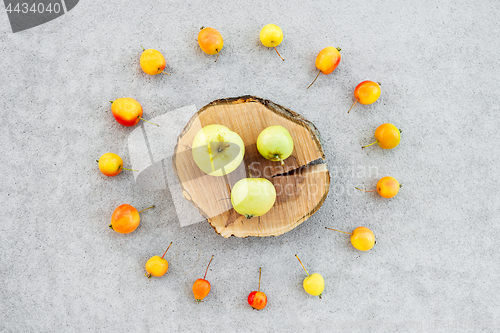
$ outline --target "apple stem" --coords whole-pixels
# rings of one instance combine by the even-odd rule
[[[310,89],[308,88],[313,85],[313,84],[316,80],[321,72],[322,71],[318,71],[318,73],[314,80],[313,81],[306,89]]]
[[[364,192],[376,192],[376,190],[363,190],[357,187],[355,187],[356,189]]]
[[[143,50],[144,52],[145,50],[145,48],[141,46],[141,47]]]
[[[277,50],[275,45],[273,41],[272,43],[274,48],[279,57],[284,61],[286,60],[280,55],[280,54]]]
[[[226,145],[222,145],[218,147],[217,152],[219,152],[219,153],[223,151],[225,149],[230,147],[230,144],[226,143],[224,144]]]
[[[215,60],[215,63],[217,61],[219,54],[218,48],[217,50],[216,48],[217,56]]]
[[[297,255],[296,253],[295,255],[299,262],[302,266],[308,276],[309,276],[309,274],[305,267],[302,263],[298,256]]]
[[[119,167],[119,169],[130,171],[140,172],[138,171],[140,170],[131,169],[129,168]]]
[[[163,259],[168,250],[172,244],[172,242],[171,242],[162,256],[161,259]]]
[[[352,233],[339,230],[327,227],[324,228],[335,231],[346,234],[352,235]]]
[[[259,282],[258,291],[260,292],[261,277],[261,266],[259,269]]]
[[[155,125],[159,127],[159,125],[155,123],[153,123],[144,119],[143,118],[139,116],[140,117],[136,117],[144,121],[145,122],[149,123],[150,124]]]
[[[162,71],[162,73],[170,76],[172,74],[168,73],[165,73],[167,72]]]
[[[141,213],[147,210],[155,207],[155,205],[151,206],[138,212],[139,213]]]
[[[352,105],[348,111],[348,114],[350,112],[353,107],[357,104],[358,100],[356,98],[356,100]]]
[[[207,266],[205,274],[203,279],[205,279],[207,274],[208,270],[209,267],[211,262],[212,262],[214,256],[213,254]]]
[[[274,157],[280,161],[282,166],[284,165],[284,162],[283,161],[278,154],[275,154]]]
[[[361,147],[363,149],[372,145],[378,143],[378,140],[372,143]]]
[[[149,279],[150,279],[152,275],[149,273],[145,273],[145,276]]]
[[[114,101],[110,101],[110,102],[112,105]]]

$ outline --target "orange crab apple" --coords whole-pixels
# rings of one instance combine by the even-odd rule
[[[132,232],[137,229],[140,223],[140,213],[144,212],[144,211],[155,207],[154,205],[140,211],[139,211],[134,207],[128,204],[122,204],[115,209],[112,215],[111,220],[110,228],[115,231],[122,234],[127,234]]]
[[[113,101],[110,101],[111,105],[111,110],[114,117],[121,125],[129,127],[134,126],[141,120],[157,126],[159,125],[150,122],[142,118],[143,113],[143,109],[140,103],[136,100],[132,98],[119,98]]]
[[[211,289],[211,287],[210,282],[205,279],[211,262],[212,262],[214,256],[212,254],[212,256],[207,266],[205,274],[203,278],[204,279],[197,279],[194,283],[192,287],[193,294],[195,299],[197,303],[202,302],[202,301],[209,293]]]
[[[168,266],[168,262],[164,257],[168,250],[172,244],[172,242],[171,242],[162,256],[163,257],[155,256],[151,257],[146,263],[145,268],[147,273],[145,273],[146,277],[151,278],[152,276],[159,277],[163,276],[168,270],[169,264]]]
[[[224,42],[221,34],[217,30],[213,28],[208,27],[201,29],[198,35],[198,41],[199,45],[203,52],[212,55],[217,54],[215,61],[217,61],[220,52],[223,47]]]
[[[377,143],[381,148],[386,149],[392,149],[399,145],[401,137],[401,130],[394,125],[389,123],[386,123],[381,125],[376,129],[375,134],[376,141],[368,145],[362,146],[362,150],[363,149]]]
[[[376,82],[370,81],[364,81],[357,85],[354,91],[355,102],[352,105],[348,112],[349,113],[352,108],[358,103],[366,105],[371,104],[377,101],[381,94],[380,84]]]
[[[350,239],[352,246],[361,251],[367,251],[371,249],[375,244],[375,237],[373,233],[370,229],[361,226],[354,229],[352,233],[347,232],[331,228],[325,227],[327,229],[351,235]]]
[[[313,85],[320,73],[327,75],[331,73],[336,69],[339,64],[341,60],[341,55],[340,53],[341,49],[337,47],[337,48],[329,46],[331,47],[327,47],[320,51],[316,58],[315,64],[317,69],[319,70],[317,75],[313,81],[306,89]]]
[[[259,286],[258,291],[252,291],[249,295],[247,300],[248,302],[254,309],[261,310],[265,308],[267,304],[267,298],[266,294],[260,291],[261,273],[261,268],[259,268]]]
[[[400,185],[396,178],[387,176],[380,179],[377,183],[377,185],[375,190],[363,190],[359,188],[355,187],[357,189],[364,192],[378,192],[379,195],[385,198],[391,198],[397,195],[397,194],[402,186],[403,185]]]
[[[154,75],[162,73],[166,66],[166,61],[163,55],[158,51],[154,49],[144,49],[143,47],[143,52],[140,57],[140,65],[142,69],[145,73],[150,75]],[[164,74],[171,75],[166,73]]]

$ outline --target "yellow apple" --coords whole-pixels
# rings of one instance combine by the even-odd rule
[[[313,296],[320,296],[320,298],[324,290],[325,284],[323,277],[319,274],[318,273],[314,273],[312,274],[307,276],[303,281],[303,287],[305,291],[309,294]]]
[[[307,275],[307,276],[303,281],[303,287],[306,292],[311,295],[315,296],[319,296],[320,300],[321,299],[323,291],[324,291],[325,283],[323,277],[319,274],[317,273],[309,274],[305,267],[299,258],[296,253],[296,257],[303,268]]]
[[[260,39],[263,45],[267,47],[274,47],[275,50],[279,57],[284,61],[284,59],[279,53],[276,48],[282,41],[283,39],[283,33],[280,27],[274,24],[267,24],[267,25],[263,27],[260,33]]]
[[[222,125],[215,124],[203,127],[196,135],[193,141],[192,148],[193,159],[199,168],[208,175],[215,176],[222,176],[230,173],[236,169],[243,160],[245,149],[243,141],[237,133]]]
[[[267,25],[263,27],[260,33],[260,39],[263,45],[267,47],[273,47],[278,45],[282,42],[283,38],[283,33],[280,27],[274,24],[267,24]]]
[[[231,190],[231,202],[235,210],[240,214],[244,215],[249,219],[255,216],[261,216],[268,212],[274,204],[276,199],[276,191],[273,184],[269,180],[262,178],[245,178],[238,181]]]
[[[162,276],[167,272],[168,268],[168,264],[167,260],[158,256],[152,256],[147,262],[145,266],[147,272],[146,276],[149,277],[153,276],[158,277]]]

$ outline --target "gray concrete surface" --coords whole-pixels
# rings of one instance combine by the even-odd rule
[[[0,15],[1,204],[0,213],[0,332],[66,332],[95,331],[118,332],[299,332],[496,332],[500,330],[498,234],[499,222],[499,59],[500,12],[497,1],[360,1],[147,1],[81,1],[70,13],[39,27],[12,34],[3,6]],[[147,119],[192,103],[199,108],[215,99],[249,94],[264,97],[304,115],[320,129],[332,180],[330,194],[318,213],[294,230],[276,238],[223,239],[206,223],[180,228],[168,191],[138,191],[129,172],[110,179],[99,173],[95,159],[112,150],[129,162],[126,141],[131,129],[120,126],[112,117],[108,100],[130,95],[142,103]],[[124,237],[107,229],[112,209],[124,202],[142,208],[154,203],[158,207],[144,214],[138,231]],[[403,130],[401,146],[389,152],[376,147],[362,151],[359,145],[371,142],[375,128],[383,122],[393,122]],[[163,51],[173,76],[148,77],[139,68],[140,45]],[[336,72],[320,77],[311,89],[305,90],[316,74],[314,62],[317,53],[325,46],[341,46],[343,58]],[[361,224],[372,229],[378,239],[375,248],[365,254],[352,249],[347,236],[324,230],[325,225],[350,231]],[[223,35],[226,43],[217,63],[199,49],[196,38],[200,26],[215,26]],[[382,98],[371,106],[358,106],[348,115],[354,87],[365,78],[382,82]],[[380,177],[391,174],[404,185],[397,197],[389,200],[356,191],[353,186],[373,186]],[[322,273],[327,283],[322,300],[306,295],[300,284],[305,275],[294,256],[297,252],[310,271]],[[280,25],[286,37],[279,48],[286,61],[282,62],[272,50],[259,45],[259,28],[270,22]],[[167,256],[171,266],[166,276],[149,280],[144,277],[144,263],[150,256],[160,254],[171,240],[173,244]],[[201,277],[211,254],[216,255],[208,275],[213,290],[204,303],[196,305],[189,290],[194,280]],[[263,268],[262,288],[270,300],[264,311],[253,311],[245,301],[249,292],[257,288],[258,266]]]

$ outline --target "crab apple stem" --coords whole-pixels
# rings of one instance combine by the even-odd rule
[[[115,101],[110,101],[111,104],[115,103],[113,102]]]
[[[167,73],[163,71],[162,71],[163,74],[171,76],[170,75],[172,74],[168,73]]]
[[[159,127],[159,125],[155,123],[153,123],[144,119],[143,118],[139,116],[138,118],[143,121],[153,125],[155,125]]]
[[[275,45],[273,41],[272,43],[274,48],[279,57],[284,61],[286,60],[280,55],[280,54],[277,50]]]
[[[260,292],[261,277],[261,266],[259,269],[259,282],[258,291]]]
[[[163,259],[168,250],[172,244],[172,242],[171,242],[162,256],[161,259]]]
[[[309,276],[309,274],[305,267],[302,263],[298,256],[297,255],[296,253],[295,255],[299,262],[302,266],[308,276]]]
[[[339,230],[327,227],[324,228],[335,231],[346,234],[352,235],[352,233]]]
[[[322,71],[318,71],[318,74],[317,75],[313,81],[306,89],[306,90],[310,88],[309,87],[313,85],[316,80],[321,72]]]
[[[130,171],[133,171],[138,172],[139,170],[132,169],[128,168],[120,167],[119,169]]]
[[[355,187],[357,190],[365,192],[376,192],[376,190],[364,190],[357,187]]]
[[[216,48],[217,56],[215,60],[215,63],[217,61],[219,54],[218,48],[217,50]]]
[[[143,50],[144,52],[145,50],[145,48],[141,46],[141,47]]]
[[[372,143],[361,147],[363,149],[370,146],[375,144],[378,143],[378,140]]]
[[[138,212],[139,213],[141,213],[147,210],[155,207],[155,205],[151,206]]]
[[[348,114],[350,112],[353,107],[357,104],[358,100],[356,98],[356,100],[352,105],[348,111]]]
[[[207,274],[208,270],[209,267],[211,262],[212,262],[214,256],[213,254],[207,266],[205,274],[203,279],[205,279]]]

